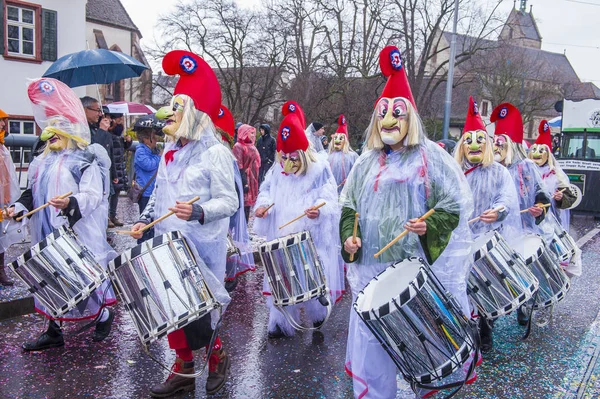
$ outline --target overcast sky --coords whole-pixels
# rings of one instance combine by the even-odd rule
[[[533,4],[533,13],[542,37],[542,49],[559,53],[566,52],[567,56],[579,77],[583,81],[592,81],[600,88],[600,0],[528,0],[527,8]],[[168,12],[177,2],[160,0],[121,0],[134,22],[143,34],[142,44],[151,43],[154,37],[154,27],[160,14]],[[238,4],[245,8],[256,7],[261,0],[237,0]],[[513,0],[505,0],[501,9],[507,16],[513,6]]]

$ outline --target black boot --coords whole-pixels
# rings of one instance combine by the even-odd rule
[[[206,383],[206,390],[207,394],[211,395],[219,391],[224,385],[226,381],[230,364],[229,357],[223,349],[215,351],[213,350],[209,359],[209,374]]]
[[[28,351],[41,351],[47,349],[64,346],[64,341],[62,332],[59,326],[51,319],[47,331],[42,334],[36,341],[26,343],[22,345],[23,350]]]
[[[184,377],[171,373],[165,382],[156,385],[150,389],[150,396],[157,398],[164,398],[175,395],[179,392],[190,392],[195,390],[195,378]],[[177,358],[172,368],[173,372],[181,374],[194,374],[194,362],[185,362],[181,359]]]
[[[268,338],[273,339],[283,338],[287,336],[286,335],[277,324],[274,331],[268,331]]]
[[[485,353],[490,352],[493,348],[493,321],[487,320],[483,317],[480,316],[479,321],[479,328],[481,343],[481,351]]]
[[[95,342],[99,342],[107,338],[111,330],[111,326],[114,319],[114,312],[107,308],[105,309],[109,312],[109,316],[106,321],[97,323],[95,330],[91,339]]]
[[[529,322],[529,315],[526,314],[523,306],[520,306],[517,311],[517,320],[519,325],[526,326]]]
[[[4,253],[0,253],[0,285],[7,286],[13,286],[14,282],[10,280],[7,274],[6,273],[4,261]]]

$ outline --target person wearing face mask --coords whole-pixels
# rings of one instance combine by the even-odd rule
[[[0,205],[0,228],[3,233],[0,236],[0,285],[5,286],[10,286],[14,285],[13,281],[9,278],[5,271],[4,252],[14,243],[19,241],[22,237],[23,226],[13,222],[8,219],[4,220],[5,215],[4,208],[16,200],[20,194],[19,182],[10,153],[3,143],[8,132],[6,131],[9,115],[0,109]]]
[[[228,241],[227,236],[230,218],[239,207],[235,184],[234,157],[222,142],[213,122],[219,115],[221,108],[221,91],[216,75],[203,58],[189,51],[175,50],[166,54],[162,62],[163,69],[167,75],[180,75],[170,106],[159,109],[156,114],[157,118],[165,121],[164,133],[167,141],[159,165],[154,190],[138,221],[132,228],[134,238],[138,239],[142,237],[139,229],[171,211],[175,214],[154,225],[156,236],[173,231],[180,231],[196,255],[196,261],[211,291],[224,310],[231,299],[224,287]],[[176,357],[172,371],[165,381],[150,388],[150,396],[162,398],[171,396],[183,391],[187,392],[195,390],[195,379],[184,377],[178,374],[195,374],[193,351],[205,348],[208,355],[208,375],[205,388],[208,395],[214,394],[224,386],[229,372],[230,359],[219,337],[215,338],[213,346],[209,347],[214,330],[217,326],[218,312],[214,311],[167,335],[169,347],[175,351]],[[191,204],[185,203],[196,196],[201,199]]]
[[[244,208],[247,221],[249,218],[250,210],[255,203],[258,192],[259,173],[261,162],[260,154],[255,146],[256,136],[256,129],[250,125],[242,124],[238,129],[237,142],[233,148],[233,153],[237,161],[241,171],[245,174],[247,181],[244,190]]]
[[[388,81],[377,103],[365,134],[366,142],[361,155],[354,165],[341,194],[342,214],[339,228],[343,259],[348,266],[347,275],[354,299],[371,280],[393,263],[413,256],[426,258],[434,274],[461,305],[466,316],[470,314],[466,282],[469,265],[468,256],[472,240],[467,221],[473,210],[473,199],[464,175],[455,161],[438,145],[427,138],[416,108],[398,47],[386,46],[380,54],[380,67]],[[345,371],[353,378],[354,397],[387,398],[397,397],[396,365],[386,351],[356,312],[352,311],[350,317]],[[405,230],[410,232],[375,259],[375,254]],[[415,387],[415,393],[421,397],[432,395],[435,391]],[[359,216],[357,239],[353,240],[353,229],[356,212]],[[431,209],[436,210],[425,222],[417,219]],[[473,375],[466,383],[475,381]]]
[[[521,236],[522,232],[517,194],[509,172],[501,165],[494,161],[493,141],[487,132],[474,99],[470,96],[469,103],[469,108],[464,128],[464,132],[457,144],[454,154],[455,159],[461,167],[473,194],[473,211],[469,219],[480,217],[478,221],[469,224],[474,239],[490,231],[495,230],[502,234],[507,240],[512,241]],[[481,313],[478,318],[482,352],[490,352],[493,348],[493,338],[492,334],[493,322],[485,319]]]
[[[28,93],[37,125],[42,129],[40,140],[47,142],[44,152],[30,163],[28,173],[28,187],[8,210],[9,217],[16,217],[49,202],[49,206],[30,216],[31,244],[38,243],[62,225],[70,226],[103,269],[116,254],[106,242],[106,222],[108,210],[108,193],[110,160],[104,148],[97,144],[91,144],[90,132],[82,105],[73,91],[63,83],[54,79],[43,78],[34,80],[28,85]],[[92,337],[93,342],[100,342],[109,335],[115,314],[106,307],[117,302],[108,280],[92,293],[82,304],[61,317],[59,321],[87,321],[97,319],[96,327]],[[61,328],[42,303],[34,295],[36,311],[50,320],[47,330],[37,340],[23,344],[23,351],[40,351],[65,345]],[[66,198],[58,197],[67,192],[74,193]]]
[[[304,114],[299,105],[292,101],[283,104],[282,113],[284,117],[277,132],[277,161],[267,173],[264,181],[261,185],[255,208],[254,232],[271,240],[306,230],[310,232],[323,267],[331,295],[330,303],[334,303],[340,298],[344,288],[343,264],[339,256],[339,244],[336,239],[337,229],[340,215],[335,181],[326,160],[318,157],[310,145],[303,128],[304,124]],[[270,310],[268,329],[269,338],[277,338],[294,335],[294,328],[279,310],[274,307],[265,275],[265,292]],[[299,312],[302,307],[314,327],[320,327],[326,316],[326,308],[315,298],[301,304],[285,306],[290,315],[299,323]],[[278,228],[293,219],[304,210],[305,217],[281,229]],[[315,210],[313,207],[324,202],[327,204]],[[270,204],[274,205],[267,211]]]
[[[522,144],[523,140],[523,126],[521,114],[515,106],[509,103],[501,103],[493,111],[489,120],[495,123],[494,156],[496,161],[506,167],[511,175],[517,194],[519,202],[519,211],[527,210],[527,212],[520,213],[523,232],[544,235],[544,231],[540,225],[545,217],[545,209],[536,205],[549,203],[550,199],[546,192],[545,186],[536,164],[527,157],[526,152]],[[518,324],[526,326],[530,320],[527,314],[523,311],[523,307],[519,307],[517,314]]]
[[[131,147],[132,139],[129,135],[123,135],[124,130],[123,121],[123,114],[109,114],[111,121],[108,132],[111,133],[113,145],[113,156],[112,160],[115,166],[117,183],[113,183],[113,189],[109,201],[109,215],[108,228],[124,226],[123,224],[117,217],[117,210],[119,194],[122,190],[127,190],[128,180],[126,161],[126,151]]]
[[[332,172],[336,180],[339,194],[340,193],[354,164],[358,158],[358,154],[355,153],[350,146],[348,132],[347,122],[344,115],[340,115],[338,119],[338,128],[335,134],[332,135],[332,143],[329,149],[329,153],[328,158]]]

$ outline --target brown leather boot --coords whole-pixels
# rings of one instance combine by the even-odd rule
[[[195,390],[195,378],[184,377],[171,373],[164,383],[158,384],[150,389],[150,396],[157,398],[164,398],[172,396],[180,392],[190,392]],[[172,367],[172,371],[181,374],[194,374],[194,362],[185,362],[180,358],[176,358],[174,365]]]
[[[223,348],[216,351],[213,350],[209,359],[209,374],[206,383],[206,390],[207,394],[211,395],[219,391],[224,385],[226,381],[230,364],[229,357]]]
[[[13,286],[14,282],[13,281],[9,279],[8,275],[6,273],[4,261],[4,253],[0,253],[0,285],[7,286]]]

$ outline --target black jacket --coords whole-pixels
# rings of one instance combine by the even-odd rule
[[[259,185],[263,181],[266,173],[271,167],[275,161],[276,145],[276,140],[270,135],[270,131],[267,130],[265,135],[261,136],[257,141],[256,146],[260,155],[261,160],[261,164],[259,172]]]
[[[128,178],[126,166],[126,160],[125,153],[127,149],[131,146],[131,142],[124,141],[124,137],[111,134],[113,142],[113,155],[111,158],[113,166],[114,165],[116,174],[116,178],[118,178],[119,182],[113,185],[115,191],[127,190],[128,184]]]
[[[91,139],[91,144],[98,144],[105,148],[111,161],[110,174],[110,178],[112,182],[117,176],[114,159],[113,140],[112,135],[108,132],[99,128],[98,125],[90,125]]]

